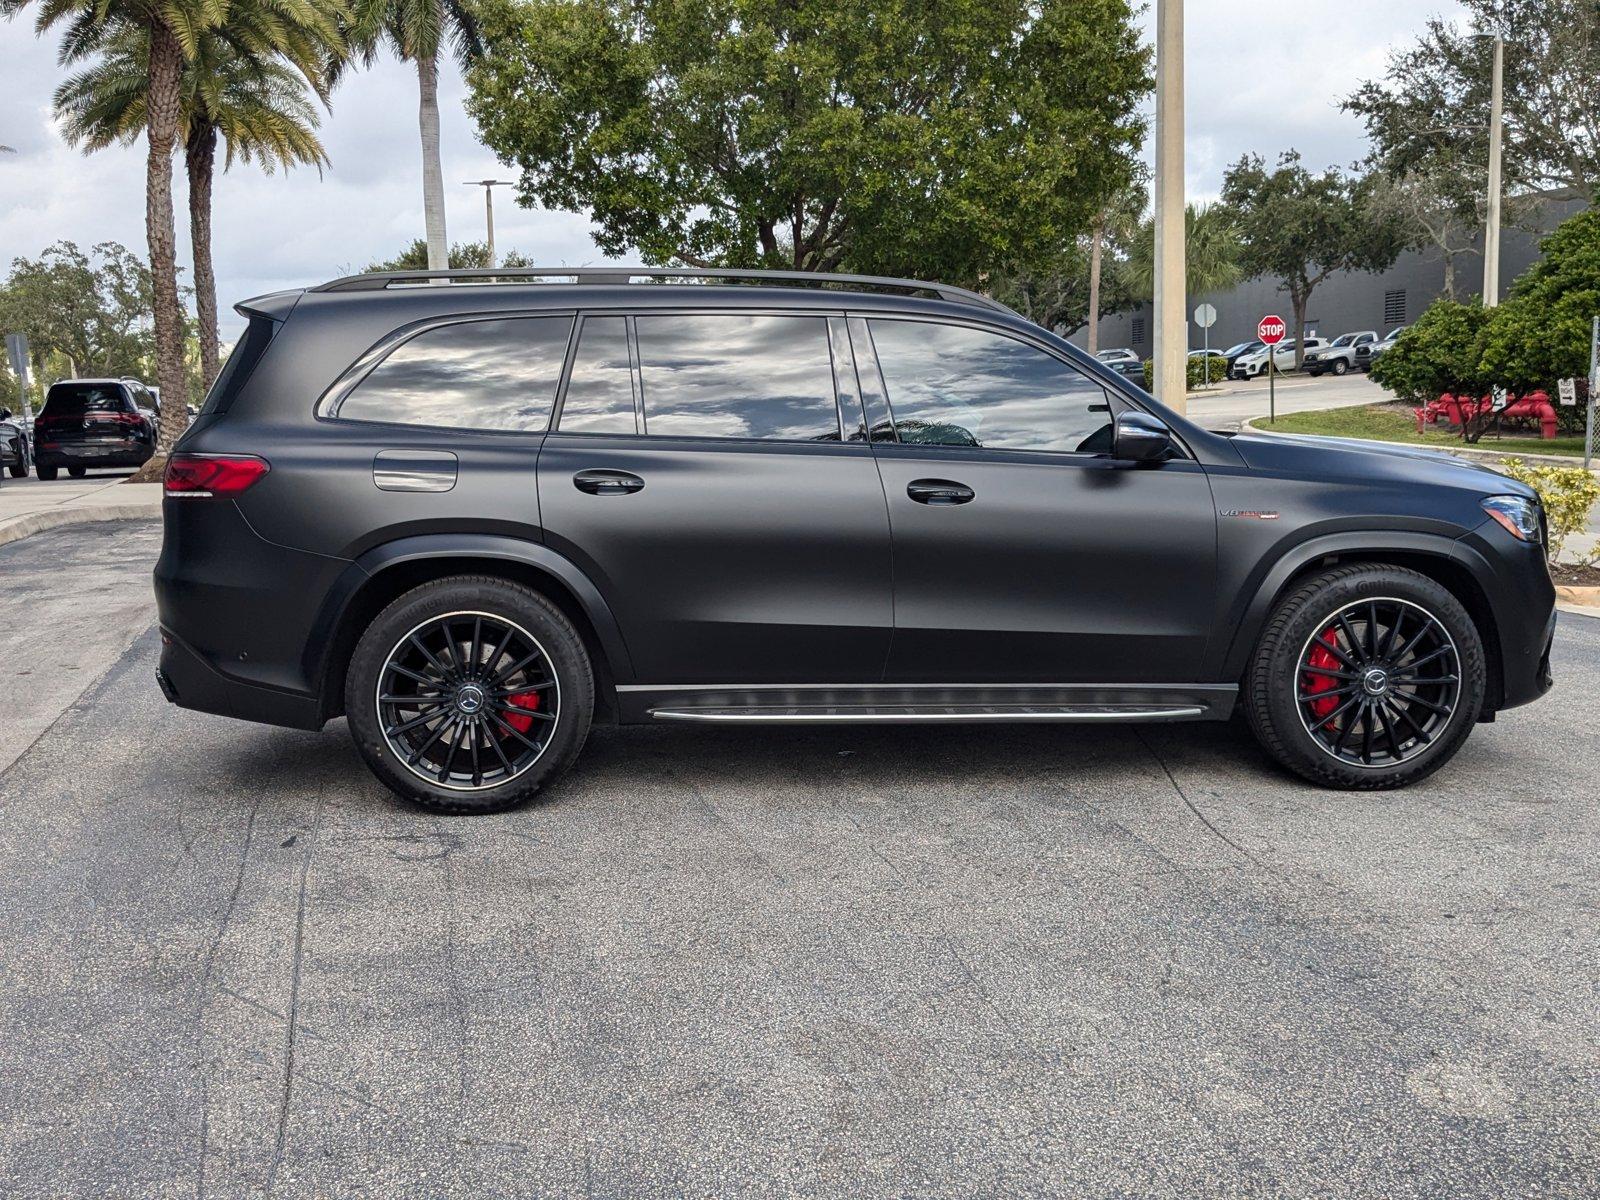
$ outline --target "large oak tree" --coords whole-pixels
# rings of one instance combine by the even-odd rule
[[[1090,227],[1105,198],[1133,178],[1150,69],[1126,0],[868,0],[847,6],[826,0],[488,0],[480,10],[487,53],[469,72],[469,108],[487,145],[521,172],[519,201],[593,213],[596,242],[609,254],[639,253],[649,263],[867,271],[979,283],[987,273],[1052,263]]]

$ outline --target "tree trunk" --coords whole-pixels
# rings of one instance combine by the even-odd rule
[[[154,295],[153,312],[157,362],[157,381],[162,397],[156,455],[132,477],[139,482],[161,479],[168,453],[188,425],[184,351],[184,323],[177,282],[171,162],[179,123],[182,62],[182,50],[171,28],[159,22],[151,28],[148,68],[147,169],[146,228]]]
[[[1294,322],[1296,342],[1295,347],[1294,365],[1296,369],[1302,368],[1305,348],[1305,327],[1309,298],[1309,291],[1304,294],[1291,294],[1291,300]]]
[[[440,145],[440,119],[437,90],[438,78],[436,55],[418,55],[416,61],[419,80],[420,102],[419,114],[423,167],[424,210],[429,270],[445,270],[449,267]]]
[[[214,159],[217,142],[217,128],[208,121],[194,120],[185,147],[186,167],[189,184],[189,212],[201,365],[201,385],[208,389],[218,373],[220,362],[217,297],[211,246],[211,214]]]
[[[1456,297],[1455,266],[1455,254],[1447,251],[1443,256],[1443,296],[1450,301],[1455,301]]]
[[[1087,351],[1092,357],[1098,350],[1098,326],[1100,311],[1100,299],[1104,222],[1098,220],[1092,232],[1086,343]]]

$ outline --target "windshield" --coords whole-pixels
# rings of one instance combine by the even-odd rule
[[[1102,361],[1110,361],[1130,356],[1130,352],[1122,349],[1110,349],[1097,352],[1096,358]]]
[[[56,416],[80,416],[92,412],[108,412],[124,411],[125,404],[120,386],[114,384],[57,384],[50,389],[41,415]]]
[[[1355,335],[1347,334],[1335,339],[1332,345],[1336,347],[1352,345]]]

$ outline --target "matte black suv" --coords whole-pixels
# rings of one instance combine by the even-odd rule
[[[146,386],[134,379],[71,379],[52,384],[34,424],[34,464],[40,480],[54,480],[62,466],[74,477],[83,477],[89,468],[141,466],[153,456],[157,438],[156,399]]]
[[[361,276],[240,304],[249,327],[167,469],[164,548],[155,574],[164,644],[158,679],[169,699],[195,709],[314,730],[343,712],[364,758],[394,792],[443,811],[493,810],[525,799],[575,760],[592,720],[802,723],[1225,720],[1239,706],[1271,756],[1312,781],[1345,788],[1388,788],[1426,776],[1453,756],[1473,725],[1548,689],[1554,599],[1536,493],[1493,472],[1437,456],[1328,440],[1219,435],[1200,429],[1056,337],[981,296],[937,285],[846,277],[706,274],[618,270]]]

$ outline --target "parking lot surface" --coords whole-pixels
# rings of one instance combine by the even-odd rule
[[[598,730],[572,773],[535,806],[498,817],[439,819],[395,802],[360,765],[341,721],[316,734],[251,726],[168,707],[153,684],[158,639],[147,631],[0,776],[0,1193],[10,1196],[676,1196],[680,1195],[1593,1196],[1600,1187],[1598,921],[1600,621],[1562,616],[1553,696],[1480,729],[1444,773],[1404,792],[1362,797],[1315,790],[1277,773],[1237,726]],[[88,552],[81,528],[52,534],[63,573]]]

